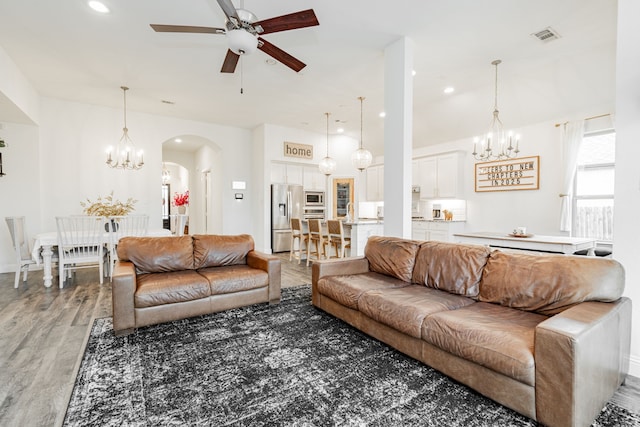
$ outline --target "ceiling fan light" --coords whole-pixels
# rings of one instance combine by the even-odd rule
[[[253,54],[257,50],[258,44],[258,40],[256,36],[243,29],[235,29],[226,32],[228,40],[228,45],[230,50],[239,55]]]

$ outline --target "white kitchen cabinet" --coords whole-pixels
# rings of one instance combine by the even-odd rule
[[[371,166],[367,168],[366,183],[366,191],[367,201],[371,202],[374,201],[384,201],[384,165],[378,165],[376,166]]]
[[[307,190],[326,191],[326,176],[319,171],[318,166],[313,165],[311,166],[304,166],[303,173],[303,185],[306,191]]]
[[[271,167],[271,183],[279,183],[296,184],[303,185],[303,166],[299,165],[290,164],[284,163],[272,162]]]
[[[415,159],[414,166],[417,172],[414,174],[420,186],[421,191],[420,198],[462,198],[462,185],[463,181],[462,177],[463,169],[461,152],[446,154]]]
[[[412,221],[412,239],[418,240],[429,241],[455,242],[454,234],[464,232],[464,222],[460,221]]]

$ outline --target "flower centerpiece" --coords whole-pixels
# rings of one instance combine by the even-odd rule
[[[178,210],[180,214],[184,214],[186,211],[186,206],[188,206],[189,202],[189,190],[187,190],[183,193],[175,193],[173,198],[173,202],[174,206],[178,207]]]

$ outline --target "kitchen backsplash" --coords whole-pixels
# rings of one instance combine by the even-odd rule
[[[444,210],[452,211],[454,221],[466,221],[467,217],[466,212],[466,200],[456,199],[440,199],[438,200],[421,200],[419,206],[419,215],[426,219],[431,219],[432,217],[433,205],[440,205],[442,219],[444,219]]]

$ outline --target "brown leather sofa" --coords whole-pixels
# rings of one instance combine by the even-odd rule
[[[628,372],[631,329],[631,300],[621,296],[624,288],[624,269],[613,259],[546,254],[542,255],[520,254],[490,250],[486,247],[437,242],[422,242],[386,237],[370,237],[365,250],[365,256],[315,262],[312,269],[312,301],[314,305],[406,354],[427,364],[484,395],[547,426],[588,426],[622,382]]]
[[[117,248],[118,260],[114,272],[112,289],[113,325],[115,335],[126,335],[140,327],[229,309],[263,302],[279,303],[281,293],[281,264],[277,257],[255,251],[253,238],[248,235],[226,236],[218,235],[195,235],[175,237],[125,237],[120,240]]]

